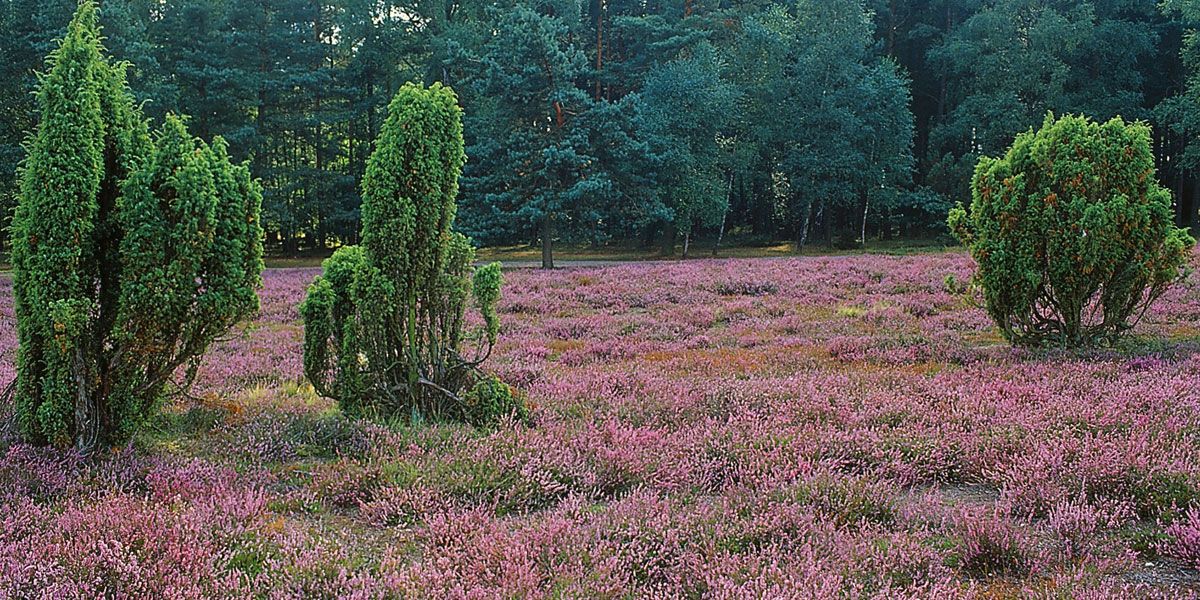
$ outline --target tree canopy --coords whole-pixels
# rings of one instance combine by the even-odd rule
[[[976,159],[1005,149],[1018,133],[1038,124],[1045,112],[1148,120],[1156,134],[1152,145],[1161,182],[1175,194],[1177,223],[1190,224],[1194,212],[1199,53],[1192,30],[1200,20],[1194,0],[1172,0],[1159,5],[1118,0],[1032,2],[1028,0],[751,0],[499,0],[448,2],[417,0],[131,0],[103,3],[100,18],[112,56],[129,62],[129,88],[146,115],[190,114],[189,129],[204,138],[223,136],[234,161],[248,160],[264,184],[264,223],[270,248],[291,253],[359,242],[362,181],[390,99],[404,82],[450,84],[460,93],[467,153],[457,227],[483,244],[542,244],[549,264],[554,242],[600,243],[614,238],[659,240],[666,249],[727,230],[803,243],[856,244],[879,238],[943,235],[945,210],[969,197],[969,179]],[[0,0],[0,82],[0,202],[8,215],[15,204],[17,166],[25,156],[22,141],[36,119],[33,91],[46,56],[77,3],[73,0]]]

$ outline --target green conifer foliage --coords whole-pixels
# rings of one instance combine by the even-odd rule
[[[212,340],[258,307],[255,289],[261,282],[261,229],[258,222],[260,192],[245,168],[232,166],[222,140],[210,147],[190,137],[181,118],[171,117],[153,140],[126,87],[124,69],[105,60],[94,1],[82,2],[59,48],[52,53],[37,96],[42,119],[28,145],[29,155],[21,175],[21,196],[13,221],[14,296],[19,338],[18,373],[14,390],[19,430],[31,442],[75,447],[83,453],[126,440],[157,406],[167,382],[183,366],[194,367]]]
[[[470,388],[474,395],[501,388],[479,374],[478,367],[494,343],[499,329],[495,307],[501,287],[499,264],[474,269],[474,249],[464,236],[452,231],[459,177],[464,163],[461,112],[454,92],[440,83],[427,88],[409,83],[400,89],[392,103],[364,178],[362,247],[343,247],[324,263],[324,273],[314,282],[301,308],[305,324],[305,369],[308,377],[320,394],[336,399],[350,413],[423,418],[487,421],[467,414],[469,408],[462,391]],[[465,333],[465,311],[472,298],[485,323],[481,332]],[[464,357],[463,346],[475,345],[472,358]]]
[[[1007,339],[1016,344],[1072,346],[1109,341],[1129,328],[1184,270],[1195,240],[1174,225],[1170,192],[1156,183],[1149,126],[1116,118],[1101,124],[1084,117],[1067,116],[1056,120],[1049,114],[1039,130],[1020,134],[1004,157],[979,159],[972,184],[973,198],[969,214],[961,205],[950,213],[950,226],[968,246],[979,267],[977,279],[982,288],[989,313]]]

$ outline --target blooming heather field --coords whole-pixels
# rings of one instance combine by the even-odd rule
[[[594,269],[510,272],[502,308],[505,331],[491,367],[529,396],[535,423],[485,432],[449,425],[409,427],[347,421],[301,382],[301,332],[295,308],[315,270],[268,271],[261,317],[241,335],[212,351],[191,399],[179,399],[135,445],[89,465],[63,454],[11,445],[0,459],[0,598],[248,598],[620,598],[1031,597],[1064,598],[1188,597],[1200,583],[1200,278],[1170,291],[1123,348],[1083,356],[1016,352],[1000,341],[983,312],[956,291],[972,270],[964,255],[946,254],[647,264]],[[12,377],[13,328],[7,288],[3,290],[3,380]]]

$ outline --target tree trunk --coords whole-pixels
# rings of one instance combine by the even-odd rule
[[[1183,227],[1192,227],[1192,215],[1196,215],[1196,203],[1200,202],[1200,180],[1192,178],[1192,202],[1187,203],[1187,205],[1181,206],[1180,211],[1183,212]]]
[[[940,122],[946,116],[948,99],[948,73],[943,69],[940,74],[938,97],[936,113]],[[952,8],[953,3],[947,2],[945,5],[945,18],[943,31],[948,32],[952,31],[953,24],[954,22]]]
[[[722,217],[717,237],[712,249],[712,256],[717,257],[725,234],[728,212],[728,207]]]
[[[652,223],[645,226],[642,237],[642,248],[647,250],[652,249],[656,241],[658,233],[659,224],[655,223]]]
[[[677,233],[674,223],[667,223],[664,227],[661,254],[664,257],[669,257],[674,256],[674,252]]]
[[[597,35],[596,48],[596,58],[595,65],[596,71],[595,94],[594,99],[600,102],[602,95],[602,85],[601,80],[604,63],[604,17],[605,9],[604,0],[597,0],[596,31]]]
[[[724,237],[728,215],[731,209],[732,194],[733,174],[730,173],[727,191],[727,197],[726,206],[723,212],[718,234],[716,241],[712,249],[712,256],[716,257]]]
[[[863,211],[861,227],[861,240],[862,248],[866,249],[866,235],[867,219],[869,207],[869,195],[865,193],[863,195]]]
[[[684,239],[682,257],[683,259],[687,259],[688,257],[690,245],[690,235],[691,231],[690,230],[684,233]]]
[[[826,207],[824,201],[822,201],[822,207],[819,209],[818,214],[823,220],[825,243],[828,248],[832,249],[834,245],[833,242],[833,215],[832,210],[825,210],[830,207]]]
[[[898,27],[896,16],[896,2],[893,0],[889,0],[889,6],[888,27],[886,49],[886,54],[894,59],[896,58],[895,52],[896,42],[895,44],[896,35],[896,31]]]
[[[813,213],[814,207],[810,204],[805,211],[798,238],[798,251],[802,253],[805,249],[810,229],[811,223],[813,219]]]
[[[76,384],[75,417],[76,428],[75,437],[75,446],[80,455],[88,456],[96,449],[99,441],[100,413],[98,405],[98,398],[89,391],[87,362],[84,347],[78,343],[83,340],[77,340],[77,344],[74,352],[72,368]]]
[[[290,231],[286,233],[281,233],[283,240],[283,251],[285,255],[293,257],[298,256],[299,252],[299,239],[298,234],[294,231]]]
[[[542,223],[541,239],[542,253],[542,269],[554,269],[552,240],[553,232],[553,214],[547,213],[543,216]]]
[[[1182,213],[1184,192],[1184,176],[1183,169],[1176,167],[1175,195],[1176,201],[1176,222],[1177,226],[1183,226],[1186,222],[1186,216]]]

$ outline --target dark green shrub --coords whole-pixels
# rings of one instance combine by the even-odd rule
[[[1084,117],[1066,117],[1056,120],[1049,114],[1040,130],[1021,134],[1002,158],[980,158],[972,183],[973,199],[969,214],[961,205],[952,210],[948,222],[980,266],[976,277],[983,290],[988,311],[1007,339],[1019,345],[1078,345],[1109,341],[1132,326],[1149,305],[1180,277],[1194,242],[1182,229],[1174,227],[1170,192],[1156,183],[1149,127],[1142,123],[1127,123],[1117,118],[1100,125]]]
[[[736,296],[740,295],[753,296],[761,296],[770,295],[778,292],[778,286],[771,282],[761,281],[727,281],[718,283],[715,287],[716,293],[723,296]]]
[[[492,426],[505,418],[511,417],[519,421],[527,419],[528,413],[524,403],[511,387],[496,377],[488,375],[482,378],[464,396],[467,422],[478,427]]]
[[[259,307],[255,289],[261,282],[261,230],[258,222],[261,194],[245,168],[231,165],[222,140],[208,145],[189,136],[181,118],[170,117],[158,134],[152,138],[126,87],[124,70],[104,58],[94,2],[84,1],[60,45],[51,55],[37,97],[42,116],[21,175],[21,195],[12,225],[15,308],[19,342],[15,391],[16,419],[23,436],[32,443],[73,445],[83,453],[128,439],[156,408],[168,380],[183,366],[191,374],[210,342]]]
[[[401,88],[391,105],[364,179],[362,247],[343,247],[324,263],[324,273],[313,283],[301,308],[305,326],[305,373],[319,394],[337,400],[347,413],[389,417],[469,420],[472,409],[463,393],[482,379],[478,366],[487,357],[500,329],[495,307],[500,295],[501,275],[498,263],[474,269],[474,249],[465,237],[452,231],[459,177],[464,161],[461,114],[454,92],[438,83],[429,88],[411,84]],[[483,330],[469,335],[464,329],[466,307],[471,298],[484,319]]]

